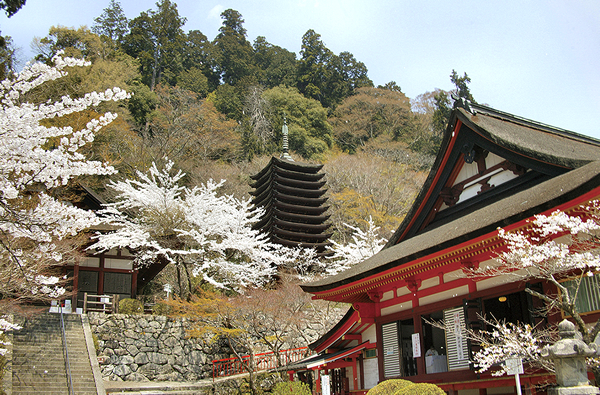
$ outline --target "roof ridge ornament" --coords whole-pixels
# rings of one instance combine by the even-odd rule
[[[286,117],[284,115],[284,123],[282,127],[283,143],[282,153],[280,156],[281,159],[290,160],[288,161],[293,161],[293,159],[290,155],[289,152],[288,133],[288,129]]]
[[[456,108],[460,107],[465,109],[465,110],[473,115],[477,115],[477,111],[470,105],[474,104],[466,98],[457,96],[455,93],[451,93],[451,96],[454,101],[454,107]]]

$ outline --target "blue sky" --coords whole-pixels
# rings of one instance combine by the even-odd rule
[[[198,29],[212,40],[221,24],[220,12],[231,7],[242,14],[250,42],[260,36],[299,55],[302,35],[309,29],[315,30],[329,49],[336,53],[348,51],[367,66],[370,77],[376,85],[395,80],[406,95],[412,98],[427,91],[453,88],[448,77],[453,69],[461,74],[466,71],[473,81],[470,86],[475,99],[496,109],[600,139],[600,1],[506,0],[467,1],[435,0],[423,1],[381,0],[235,0],[230,1],[176,0],[180,15],[188,18],[184,30]],[[27,0],[26,5],[12,18],[0,17],[1,34],[12,36],[24,59],[31,58],[30,43],[34,36],[44,37],[52,25],[75,27],[93,25],[93,20],[109,5],[109,0]],[[156,1],[138,0],[121,0],[121,4],[128,18],[134,18],[142,11],[155,8]]]

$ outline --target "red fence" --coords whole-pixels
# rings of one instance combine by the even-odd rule
[[[243,357],[241,362],[238,358],[230,358],[212,361],[213,367],[213,379],[220,377],[224,377],[238,374],[247,373],[247,366],[249,366],[250,356],[248,355]],[[272,352],[267,352],[254,355],[255,367],[254,371],[259,371],[278,368],[277,355]],[[309,351],[307,347],[302,347],[293,349],[283,350],[279,351],[279,356],[282,366],[301,360],[308,355]]]

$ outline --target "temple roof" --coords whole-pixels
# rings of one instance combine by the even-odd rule
[[[254,196],[252,204],[263,209],[264,213],[261,218],[253,227],[268,235],[273,242],[292,247],[302,247],[315,248],[320,255],[329,254],[325,248],[330,244],[326,241],[332,234],[326,232],[331,225],[325,221],[330,217],[324,214],[328,207],[323,204],[326,203],[324,174],[318,172],[322,169],[322,165],[308,165],[273,157],[267,166],[257,174],[251,177],[255,181],[250,185],[256,189],[250,193]]]
[[[386,247],[376,255],[337,275],[301,286],[305,291],[313,293],[328,291],[402,265],[407,265],[414,260],[442,251],[522,220],[571,200],[600,187],[600,141],[484,107],[463,102],[455,109],[435,163],[420,193],[406,217]],[[483,152],[496,161],[497,165],[484,167],[482,172],[496,171],[506,173],[505,178],[466,197],[453,206],[442,203],[444,191],[457,185],[464,187],[458,177],[466,166],[477,168],[477,152]],[[472,164],[467,163],[465,157],[471,155],[474,159]]]

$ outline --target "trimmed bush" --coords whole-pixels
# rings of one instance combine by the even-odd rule
[[[409,386],[413,384],[411,381],[400,379],[391,379],[382,382],[378,384],[374,387],[368,391],[367,395],[388,395],[393,394],[397,391],[405,387]]]
[[[141,301],[134,299],[126,298],[119,301],[119,314],[143,314],[144,310],[143,309],[143,305]]]
[[[414,383],[399,389],[392,394],[397,395],[446,395],[446,392],[441,389],[441,388],[434,384],[428,383]]]
[[[290,381],[286,382],[281,382],[276,384],[272,391],[272,394],[277,395],[311,395],[311,393],[308,385],[300,381]]]
[[[159,302],[152,306],[152,315],[168,316],[171,311],[171,307],[166,304],[161,302]]]

